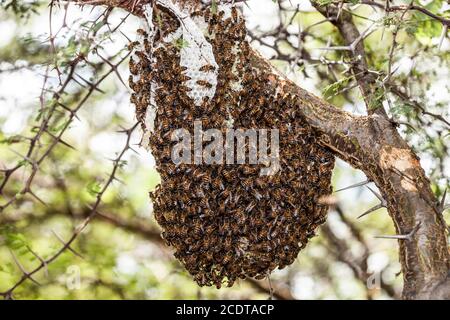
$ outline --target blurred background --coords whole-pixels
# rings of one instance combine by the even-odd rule
[[[158,185],[159,177],[151,154],[139,145],[142,134],[135,126],[134,106],[129,102],[127,46],[136,36],[140,20],[121,10],[86,6],[82,8],[67,2],[0,0],[0,291],[5,298],[36,299],[267,299],[272,296],[277,299],[396,299],[401,293],[402,281],[396,240],[380,239],[375,236],[396,234],[392,222],[384,207],[361,219],[356,218],[381,202],[365,185],[332,194],[328,219],[292,266],[274,272],[268,280],[242,280],[231,288],[199,288],[161,240],[148,193]],[[450,172],[449,149],[449,64],[450,42],[441,23],[423,14],[395,12],[389,14],[356,0],[345,4],[344,9],[351,12],[361,32],[371,28],[364,41],[373,74],[385,77],[391,71],[392,87],[381,88],[385,106],[393,118],[401,124],[399,129],[418,153],[437,196],[441,197],[449,182]],[[334,27],[306,1],[249,0],[247,5],[242,5],[252,44],[281,71],[304,88],[355,114],[365,114],[364,102],[354,80],[348,76],[348,63],[344,51],[329,49],[334,46],[342,46],[342,39]],[[338,160],[333,176],[333,188],[337,190],[366,180],[364,175]],[[435,13],[448,17],[450,6],[444,1],[415,1]],[[395,86],[406,89],[396,93]],[[450,222],[448,209],[445,218]]]

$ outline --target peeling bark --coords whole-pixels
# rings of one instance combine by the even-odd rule
[[[400,258],[404,280],[403,299],[450,299],[450,256],[447,241],[447,230],[440,206],[431,189],[429,181],[420,165],[419,159],[397,131],[395,125],[387,117],[383,108],[368,108],[368,116],[356,116],[339,109],[301,88],[281,75],[263,58],[253,50],[251,56],[252,65],[255,71],[263,73],[271,72],[273,85],[286,93],[286,99],[295,99],[300,113],[312,127],[322,134],[321,143],[334,152],[335,155],[365,173],[369,179],[377,185],[387,203],[388,211],[394,223],[398,235],[409,235],[399,240]],[[72,2],[80,4],[106,5],[112,7],[120,7],[138,16],[142,14],[141,5],[151,1],[119,0],[76,0]],[[374,84],[364,71],[367,67],[363,58],[355,66],[355,74],[364,75],[356,77],[368,105],[373,102]],[[350,25],[344,25],[337,22],[335,24],[348,38],[348,42],[359,35],[358,30]],[[356,50],[361,50],[361,44],[356,44]],[[349,19],[344,13],[342,19]]]

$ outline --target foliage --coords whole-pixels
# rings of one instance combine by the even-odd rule
[[[260,285],[245,280],[232,289],[199,289],[179,264],[172,258],[170,249],[162,247],[158,229],[152,218],[148,193],[160,182],[150,154],[139,146],[141,135],[134,127],[135,121],[127,87],[127,45],[139,23],[137,19],[119,10],[112,10],[57,6],[54,2],[51,12],[42,1],[1,0],[0,20],[11,25],[11,32],[0,37],[0,293],[9,290],[23,277],[24,270],[31,271],[56,255],[88,216],[94,217],[66,250],[31,276],[39,285],[27,278],[12,292],[14,298],[124,299],[268,298],[269,292]],[[436,195],[440,198],[449,185],[449,67],[450,42],[441,22],[418,10],[388,12],[352,1],[345,1],[344,9],[350,12],[361,32],[373,25],[374,31],[363,39],[370,71],[378,86],[375,96],[398,125],[402,134],[419,154]],[[364,187],[335,194],[328,222],[292,267],[274,273],[271,280],[278,293],[287,286],[294,298],[395,298],[401,287],[396,247],[391,240],[373,239],[375,235],[395,233],[392,223],[384,208],[357,222],[355,217],[377,203],[377,199]],[[289,1],[253,0],[248,5],[254,10],[264,7],[271,12],[271,19],[253,20],[251,32],[252,42],[294,81],[345,109],[364,114],[363,100],[356,80],[350,69],[355,60],[347,50],[335,50],[331,47],[344,46],[342,34],[311,6],[297,7]],[[337,189],[366,179],[362,174],[339,162],[332,182]],[[441,0],[416,4],[444,18],[449,18],[448,6]],[[383,279],[379,287],[366,286],[369,275]],[[52,28],[33,13],[51,17]],[[318,3],[323,6],[342,2],[325,0]],[[180,38],[175,44],[181,48],[187,44]],[[403,5],[405,1],[393,1],[392,5]],[[244,6],[247,15],[255,14]]]

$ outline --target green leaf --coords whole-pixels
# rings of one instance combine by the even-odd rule
[[[102,188],[100,183],[97,181],[92,181],[94,182],[90,182],[87,186],[87,190],[89,194],[93,196],[97,196],[100,192]]]

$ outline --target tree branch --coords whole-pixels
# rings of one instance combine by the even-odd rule
[[[430,297],[433,293],[433,287],[448,277],[450,262],[446,237],[445,223],[443,219],[442,212],[437,206],[437,201],[431,190],[429,181],[420,165],[418,158],[397,131],[390,121],[383,107],[376,78],[371,76],[367,63],[363,40],[349,12],[342,10],[336,5],[321,6],[317,3],[313,2],[314,7],[332,22],[338,29],[348,46],[351,46],[350,55],[353,61],[352,70],[357,80],[366,103],[369,114],[373,115],[366,124],[367,132],[356,137],[361,151],[357,157],[364,162],[360,168],[379,187],[388,205],[388,210],[394,222],[399,234],[408,234],[420,224],[418,232],[411,241],[400,241],[400,259],[402,263],[405,285],[403,295],[406,298]],[[450,287],[446,287],[446,294],[440,292],[442,298],[450,298]],[[403,11],[411,9],[402,6]]]
[[[417,5],[403,5],[391,6],[387,6],[384,4],[373,1],[367,0],[362,0],[361,3],[367,5],[376,7],[381,8],[388,12],[402,11],[407,10],[412,10],[420,12],[440,22],[445,26],[450,26],[450,20],[433,13],[425,8]]]
[[[368,35],[360,34],[356,26],[353,21],[352,15],[348,11],[344,10],[337,5],[332,5],[322,6],[318,3],[314,1],[312,3],[317,10],[333,24],[337,27],[345,42],[349,49],[348,51],[351,58],[351,70],[357,81],[365,101],[367,110],[369,114],[377,114],[386,117],[387,116],[382,104],[382,100],[378,97],[376,79],[373,74],[369,72],[364,45],[364,37]]]
[[[320,134],[320,143],[327,147],[339,157],[365,173],[370,180],[374,181],[387,203],[388,211],[394,222],[398,234],[408,234],[419,226],[409,241],[399,241],[400,249],[400,258],[405,283],[403,297],[408,299],[421,298],[450,298],[450,281],[448,277],[450,261],[446,235],[446,226],[436,199],[430,188],[430,183],[420,165],[419,159],[398,133],[394,125],[388,118],[377,96],[376,81],[368,72],[362,40],[355,42],[361,35],[351,20],[351,15],[343,11],[338,18],[336,8],[330,7],[329,9],[318,7],[336,26],[359,59],[354,59],[353,71],[360,87],[367,105],[369,116],[356,116],[341,110],[318,98],[298,86],[281,75],[263,58],[253,49],[250,53],[250,60],[254,69],[258,75],[267,77],[271,84],[285,94],[286,99],[295,100],[299,112],[312,128]],[[76,0],[77,4],[99,4],[123,8],[137,15],[142,13],[142,5],[150,1],[110,0],[98,1]]]

